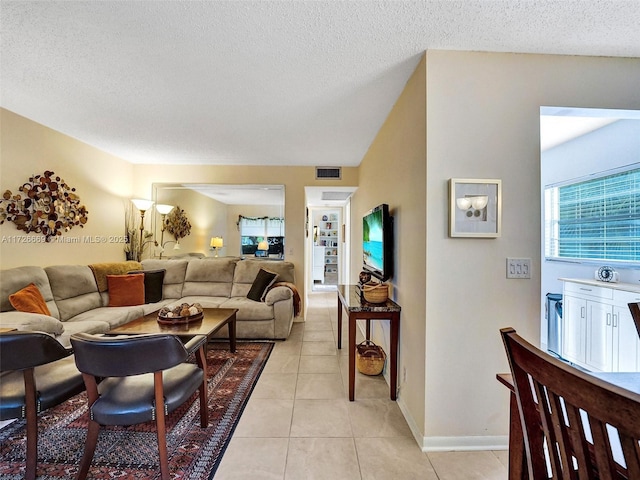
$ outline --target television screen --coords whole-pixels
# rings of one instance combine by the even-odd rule
[[[392,273],[392,231],[391,218],[389,215],[388,205],[383,204],[373,209],[363,216],[363,268],[371,273],[378,278],[384,281],[390,277]]]

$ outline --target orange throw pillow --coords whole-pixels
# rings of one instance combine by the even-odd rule
[[[9,296],[9,300],[12,306],[18,311],[22,312],[42,314],[44,315],[51,316],[50,311],[38,287],[34,283],[28,284],[28,286]]]
[[[109,302],[108,306],[126,306],[143,305],[145,300],[144,293],[144,274],[134,274],[132,275],[107,275],[107,279],[109,298]]]

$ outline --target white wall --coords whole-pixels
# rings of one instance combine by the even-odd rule
[[[533,343],[539,343],[540,321],[540,171],[539,108],[544,105],[636,109],[640,107],[640,60],[634,59],[428,51],[427,56],[427,127],[426,234],[427,256],[425,268],[427,277],[426,313],[424,445],[428,449],[485,447],[505,442],[508,429],[508,392],[495,379],[495,373],[509,371],[499,333],[501,327],[512,326]],[[500,178],[503,182],[503,233],[499,239],[452,239],[447,237],[447,180],[452,177],[469,178]],[[532,258],[532,278],[528,280],[506,280],[505,261],[510,256]]]

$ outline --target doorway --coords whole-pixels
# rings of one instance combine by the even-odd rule
[[[350,198],[357,187],[305,187],[306,207],[307,214],[306,223],[305,264],[305,283],[307,292],[330,291],[335,291],[340,283],[347,282],[349,277],[350,249]]]

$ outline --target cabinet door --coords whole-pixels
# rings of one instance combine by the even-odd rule
[[[613,308],[611,305],[599,302],[587,301],[586,366],[591,370],[603,371],[608,372],[613,371]]]
[[[615,306],[614,309],[614,315],[613,319],[614,325],[614,350],[613,354],[615,371],[626,372],[631,372],[640,371],[640,339],[632,317],[628,308]]]
[[[585,361],[586,339],[586,300],[578,298],[565,294],[563,302],[563,335],[562,356],[567,360],[584,365]]]

